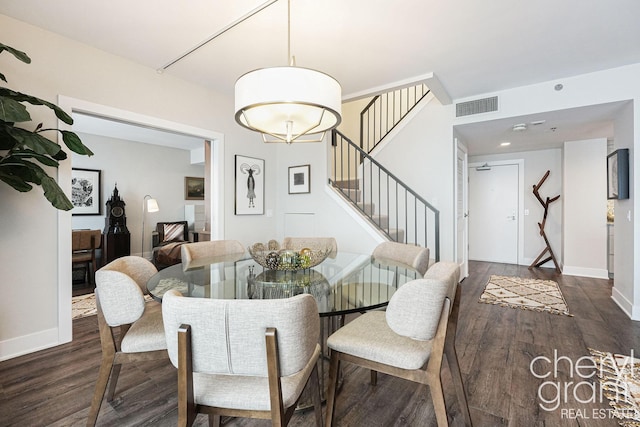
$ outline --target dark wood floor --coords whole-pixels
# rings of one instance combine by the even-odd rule
[[[569,384],[586,381],[577,377],[565,359],[560,362],[557,378],[536,379],[530,372],[529,364],[536,356],[554,357],[554,352],[573,361],[587,355],[589,347],[605,351],[629,354],[631,349],[640,355],[640,322],[633,322],[611,301],[611,281],[556,275],[552,269],[530,269],[511,265],[471,262],[469,277],[462,284],[461,316],[458,327],[457,348],[475,426],[616,426],[614,419],[593,417],[605,413],[606,402],[579,403],[590,399],[588,386],[573,387]],[[0,363],[0,426],[61,426],[84,425],[100,361],[100,346],[95,316],[74,321],[74,339],[71,343]],[[380,374],[377,387],[369,386],[369,372],[345,365],[344,382],[336,408],[337,423],[341,426],[431,426],[436,424],[427,388]],[[175,386],[176,372],[172,365],[167,361],[123,366],[118,387],[118,397],[111,405],[104,402],[98,421],[101,426],[171,426],[177,423]],[[478,303],[479,298],[491,274],[552,279],[558,281],[573,317],[528,311]],[[448,370],[444,368],[442,374],[451,426],[462,426],[463,422],[452,388]],[[568,392],[568,398],[561,397],[557,410],[546,411],[539,406],[538,390],[542,386],[544,399],[553,400],[552,389],[542,381],[560,383]],[[312,411],[295,414],[290,426],[314,426]],[[270,422],[234,419],[225,424],[232,426],[267,426]],[[206,425],[206,418],[199,416],[195,425]],[[578,399],[572,394],[575,388]]]

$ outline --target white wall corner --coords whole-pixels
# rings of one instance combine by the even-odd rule
[[[616,304],[633,320],[640,320],[640,307],[636,307],[625,297],[623,293],[618,290],[615,286],[612,289],[612,295],[611,297]]]

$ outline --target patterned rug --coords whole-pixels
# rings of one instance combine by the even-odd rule
[[[595,350],[590,348],[590,352],[597,368],[597,373],[604,396],[609,400],[609,404],[612,408],[612,416],[617,418],[620,425],[624,427],[640,427],[640,360],[632,357]]]
[[[95,300],[95,294],[93,293],[72,297],[72,319],[76,319],[84,317],[92,316],[97,314]],[[147,302],[153,300],[149,295],[145,295],[145,299]]]
[[[479,302],[498,305],[505,307],[517,308],[563,315],[572,316],[569,312],[566,303],[557,283],[555,281],[536,279],[513,277],[492,275],[489,280],[483,293],[480,298]]]

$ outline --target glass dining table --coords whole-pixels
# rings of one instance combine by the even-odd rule
[[[148,281],[147,288],[151,296],[160,302],[164,293],[171,289],[176,289],[188,297],[228,299],[267,299],[284,298],[303,293],[312,294],[318,305],[318,310],[321,317],[339,316],[385,307],[398,287],[411,280],[422,277],[417,271],[409,267],[378,259],[373,259],[371,255],[338,251],[313,268],[294,271],[280,271],[266,269],[256,262],[248,253],[227,256],[198,259],[189,264],[177,264],[161,270]]]

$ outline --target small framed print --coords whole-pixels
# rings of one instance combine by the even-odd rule
[[[72,215],[101,215],[101,171],[89,169],[72,168],[71,197],[71,201],[73,205],[72,211]]]
[[[185,177],[185,200],[205,200],[205,195],[204,178],[200,177]]]
[[[310,165],[301,165],[299,166],[295,166],[289,167],[289,175],[288,182],[289,188],[288,190],[289,194],[293,194],[310,193]]]
[[[607,156],[607,199],[629,199],[629,149],[618,149]]]

